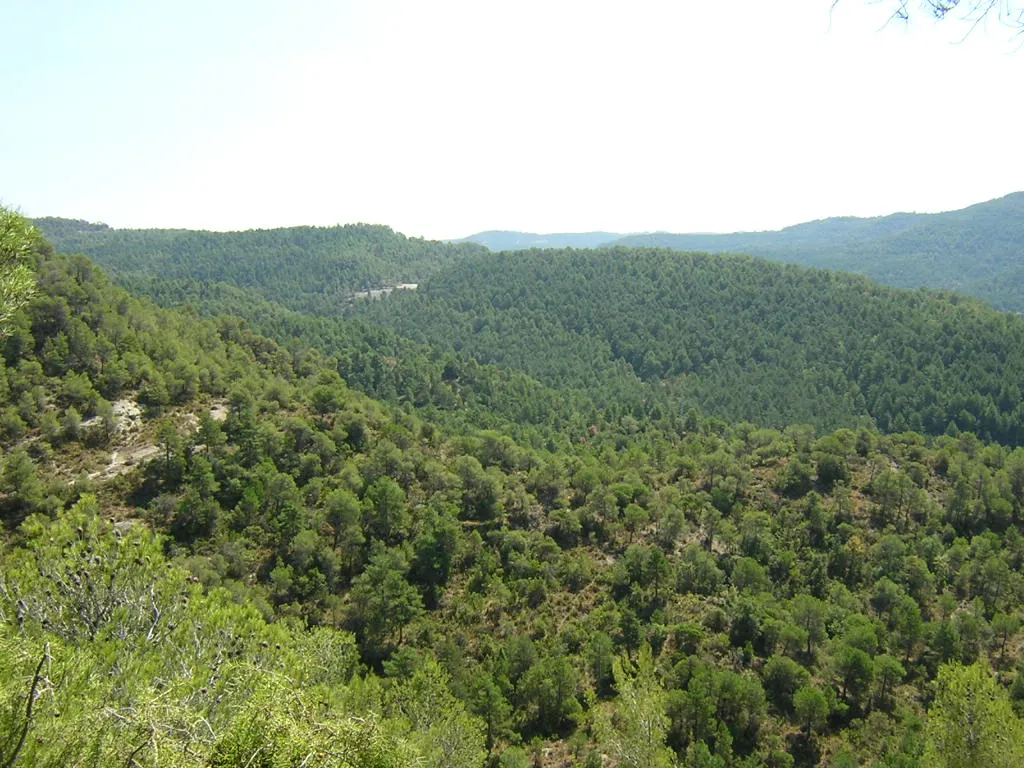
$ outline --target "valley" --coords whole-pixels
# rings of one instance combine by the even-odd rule
[[[0,743],[0,758],[32,764],[244,766],[263,754],[270,763],[370,768],[416,764],[447,767],[931,765],[962,725],[956,691],[982,697],[993,743],[1016,761],[1024,704],[1022,667],[1024,455],[1019,389],[1024,340],[1020,318],[956,294],[886,288],[863,277],[745,257],[622,247],[502,253],[405,238],[386,228],[295,229],[222,236],[184,232],[124,233],[72,222],[56,249],[40,238],[31,245],[37,292],[4,329],[0,424],[5,452],[0,472],[0,673],[2,730],[27,737]],[[340,297],[405,282],[418,286],[347,304]],[[95,234],[108,238],[91,257],[60,253]],[[248,271],[235,268],[260,243]]]
[[[848,0],[804,3],[333,1],[96,2],[5,6],[0,71],[7,72],[0,151],[0,768],[1021,768],[1024,764],[1024,155],[1017,150],[1024,0]]]

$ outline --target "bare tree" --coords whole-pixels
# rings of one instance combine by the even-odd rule
[[[970,34],[978,25],[992,18],[1005,27],[1012,29],[1018,34],[1024,34],[1024,3],[1019,0],[871,0],[875,3],[882,3],[892,8],[891,21],[908,22],[922,15],[929,16],[938,20],[955,19],[968,26],[965,36]],[[833,0],[832,7],[836,7],[841,0]]]

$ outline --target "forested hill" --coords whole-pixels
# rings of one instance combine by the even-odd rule
[[[468,378],[447,375],[452,360],[488,362],[532,378],[577,404],[588,401],[615,420],[628,413],[641,421],[695,408],[722,418],[778,426],[805,422],[825,429],[870,422],[885,431],[913,429],[933,434],[960,429],[1012,444],[1024,441],[1024,409],[1019,405],[1023,363],[1020,322],[967,299],[885,289],[859,278],[744,258],[684,255],[646,250],[538,251],[496,256],[473,244],[452,245],[407,238],[384,227],[356,226],[221,233],[160,230],[120,231],[68,220],[45,220],[61,250],[85,251],[113,269],[120,282],[169,304],[189,302],[204,314],[227,311],[245,316],[284,344],[299,334],[329,353],[350,355],[353,379],[375,396],[424,403],[458,404],[446,394],[454,385],[476,402],[501,402],[501,416],[524,410],[512,399],[487,394]],[[427,281],[416,296],[404,292],[384,302],[352,302],[353,291],[403,280]],[[538,404],[550,397],[530,398],[532,424],[564,422],[572,413],[544,419]],[[375,323],[423,345],[418,352],[372,330]],[[869,223],[855,220],[832,224],[839,242]],[[351,316],[373,321],[359,326],[337,321],[346,308]],[[279,312],[280,307],[323,318],[314,322]],[[377,350],[383,340],[389,350],[383,357]],[[887,226],[898,231],[897,216]]]
[[[975,436],[882,435],[865,428],[820,435],[801,425],[775,431],[688,416],[682,430],[605,425],[558,449],[524,445],[495,430],[447,433],[409,408],[378,404],[346,385],[343,362],[295,345],[287,350],[228,317],[207,321],[131,298],[82,256],[56,256],[44,245],[32,257],[39,293],[0,327],[0,691],[0,766],[239,768],[306,765],[321,768],[596,768],[603,766],[742,768],[1019,766],[1024,762],[1024,677],[1019,661],[1024,590],[1024,450],[983,443]]]
[[[484,231],[453,242],[470,242],[482,245],[493,251],[522,250],[533,248],[590,248],[603,246],[624,236],[619,234],[606,232],[593,232],[569,234],[540,234],[512,231]]]
[[[1024,192],[1019,192],[957,211],[935,214],[897,214],[875,218],[833,218],[795,225],[778,231],[728,234],[671,234],[657,233],[627,236],[611,244],[627,246],[667,247],[683,251],[731,252],[757,255],[775,260],[861,273],[888,285],[910,288],[927,287],[952,290],[986,300],[1001,309],[1024,312]]]
[[[995,311],[978,301],[922,291],[908,292],[882,287],[861,277],[743,257],[685,254],[662,250],[605,249],[500,253],[468,259],[435,276],[414,294],[353,306],[350,312],[393,328],[409,338],[445,345],[484,362],[525,371],[551,387],[600,388],[607,380],[633,376],[652,386],[650,395],[724,418],[775,426],[804,422],[828,429],[873,420],[884,432],[911,429],[935,434],[960,428],[1016,445],[1024,439],[1024,416],[1020,386],[1024,372],[1024,319]]]
[[[60,253],[83,253],[102,266],[123,277],[156,276],[173,279],[188,278],[206,282],[221,282],[254,290],[293,309],[331,315],[356,292],[401,283],[416,283],[444,266],[485,249],[475,244],[452,244],[405,237],[384,226],[358,224],[330,227],[302,227],[234,232],[217,232],[182,230],[119,230],[67,219],[43,218],[34,221]]]
[[[85,254],[104,267],[123,274],[218,281],[256,291],[297,311],[330,314],[353,292],[404,282],[420,282],[441,268],[487,248],[497,251],[542,248],[621,246],[666,247],[683,251],[744,253],[781,261],[861,273],[894,287],[946,289],[981,298],[1002,309],[1024,313],[1024,191],[958,211],[936,214],[898,214],[875,218],[840,217],[799,224],[779,231],[724,234],[643,234],[620,237],[613,233],[547,234],[489,231],[448,243],[409,238],[381,226],[302,227],[223,233],[182,230],[119,230],[79,220],[40,217],[35,222],[60,252]]]

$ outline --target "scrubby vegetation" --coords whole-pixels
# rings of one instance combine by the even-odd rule
[[[454,418],[437,422],[439,394],[478,391],[452,370],[418,404],[374,401],[349,381],[352,351],[326,352],[267,339],[239,320],[165,311],[116,289],[86,258],[54,255],[44,247],[35,256],[40,295],[16,315],[2,354],[4,457],[0,475],[0,721],[0,765],[392,766],[594,766],[1017,765],[1024,696],[1021,667],[1024,451],[954,428],[948,436],[879,431],[868,424],[831,430],[796,424],[778,428],[675,410],[656,418],[589,400],[591,409],[503,430],[516,419],[509,409],[484,426]],[[142,447],[149,457],[111,472],[111,453]],[[869,290],[909,312],[928,301]],[[471,366],[450,351],[423,358],[435,365]],[[483,368],[498,388],[509,386],[507,375]],[[550,408],[573,409],[574,401],[552,396]],[[137,422],[124,416],[126,402],[142,409]],[[990,317],[969,303],[963,317]],[[982,725],[965,736],[965,718]]]

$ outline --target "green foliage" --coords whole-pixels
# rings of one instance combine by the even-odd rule
[[[822,601],[810,595],[802,594],[795,597],[790,608],[794,624],[805,633],[806,641],[806,654],[810,656],[815,645],[825,639],[826,635],[825,620],[825,606]]]
[[[351,595],[354,619],[358,627],[358,633],[366,653],[370,656],[386,653],[393,641],[401,643],[404,626],[423,612],[422,598],[415,588],[405,578],[409,567],[399,552],[380,548],[372,557],[364,572],[354,580]]]
[[[808,732],[814,732],[821,729],[824,725],[829,712],[828,702],[824,694],[817,688],[813,686],[805,686],[796,692],[793,698],[794,716],[803,729]]]
[[[436,661],[426,660],[405,683],[393,690],[392,702],[389,711],[409,729],[409,739],[419,747],[424,766],[432,768],[476,768],[482,764],[487,754],[483,748],[484,736],[484,724],[481,719],[468,713],[462,704],[450,693],[448,676]]]
[[[783,656],[774,656],[766,663],[762,677],[767,695],[773,704],[783,713],[789,713],[793,711],[795,693],[807,685],[810,676],[806,669],[790,658]]]
[[[602,407],[618,401],[622,411],[641,412],[637,396],[677,412],[679,403],[698,404],[703,412],[734,420],[744,419],[771,426],[808,422],[825,430],[875,421],[883,431],[917,430],[940,435],[950,422],[988,438],[1016,444],[1023,436],[1014,381],[1021,377],[1024,320],[955,297],[887,290],[860,278],[743,258],[644,250],[540,251],[478,256],[459,261],[434,277],[417,291],[351,307],[353,311],[416,341],[439,343],[483,362],[523,371],[551,387],[585,392]],[[801,493],[813,469],[802,457],[785,486]],[[826,459],[824,482],[833,483],[844,476],[842,467]]]
[[[525,716],[528,727],[535,732],[556,734],[571,726],[581,713],[581,707],[577,698],[578,677],[575,669],[568,659],[561,656],[551,656],[543,659],[528,669],[517,684],[516,696]]]
[[[35,464],[24,449],[13,450],[3,463],[0,472],[0,490],[4,495],[0,501],[0,523],[13,527],[19,523],[25,516],[40,509],[44,503],[45,490]]]
[[[284,348],[227,317],[213,322],[155,308],[114,289],[85,259],[41,255],[40,295],[17,316],[0,364],[0,398],[6,430],[0,480],[0,713],[5,737],[30,723],[18,761],[34,765],[213,764],[303,764],[383,760],[467,768],[561,757],[592,766],[604,750],[646,764],[805,766],[834,757],[855,764],[916,765],[924,750],[924,713],[942,663],[986,659],[1006,681],[1014,679],[1022,596],[1024,455],[961,430],[947,437],[846,429],[823,435],[804,425],[774,430],[693,413],[682,430],[677,406],[657,417],[660,394],[638,409],[612,402],[607,409],[580,410],[569,396],[556,404],[564,416],[503,432],[493,420],[474,421],[489,405],[437,423],[435,405],[388,404],[368,398],[348,376],[377,364],[354,365],[344,342],[331,358],[292,341]],[[442,386],[422,402],[458,391],[509,395],[510,380],[482,373],[457,355],[440,355],[423,363]],[[111,473],[113,454],[140,449],[145,459]],[[82,417],[76,441],[60,425],[70,408]],[[138,418],[123,415],[146,391],[154,396]],[[45,662],[32,714],[26,708],[40,659]]]
[[[10,325],[15,313],[33,298],[35,291],[35,277],[31,268],[31,261],[42,242],[35,228],[28,220],[11,210],[0,207],[0,340],[11,332]]]
[[[416,753],[410,746],[386,732],[375,717],[324,717],[318,713],[291,688],[288,681],[265,676],[253,688],[249,703],[213,745],[209,762],[210,768],[244,768],[248,766],[260,766],[264,768],[283,768],[304,763],[331,768],[398,768],[415,763]]]
[[[482,765],[482,728],[448,693],[442,676],[397,694],[402,702],[421,701],[416,718],[345,709],[338,703],[354,696],[356,662],[352,637],[338,632],[269,625],[251,608],[238,605],[223,591],[204,592],[188,574],[164,560],[160,543],[139,524],[122,531],[99,518],[94,500],[86,497],[58,522],[32,517],[21,526],[25,544],[3,557],[0,590],[0,718],[5,735],[0,755],[9,764],[97,766],[139,763],[163,766],[290,766],[304,762],[341,768],[382,768],[414,764],[431,755],[429,765],[471,767]]]
[[[641,649],[635,668],[627,659],[616,659],[614,663],[614,677],[618,694],[614,717],[598,720],[598,740],[619,764],[631,768],[666,768],[674,763],[673,751],[664,745],[669,720],[665,712],[665,692],[656,678],[650,647],[645,645]]]
[[[977,663],[970,666],[950,665],[941,668],[937,680],[936,699],[929,711],[926,748],[923,760],[926,764],[947,768],[967,768],[971,766],[1017,766],[1024,763],[1024,725],[1013,711],[1006,691],[1000,687],[985,664]]]
[[[1024,297],[1021,293],[1017,245],[1022,237],[1021,213],[1024,208],[1024,193],[1015,193],[958,211],[936,214],[901,214],[865,219],[846,217],[832,218],[791,226],[777,232],[704,235],[649,234],[628,236],[611,242],[623,246],[668,247],[683,251],[746,253],[774,260],[861,273],[885,284],[906,288],[927,287],[950,290],[984,299],[1004,310],[1024,311]],[[952,8],[954,4],[934,2],[931,7]]]
[[[208,283],[222,282],[255,289],[268,298],[279,300],[285,305],[323,315],[334,311],[357,292],[421,280],[444,265],[485,250],[474,244],[451,244],[404,237],[383,226],[353,225],[218,233],[181,230],[118,230],[88,226],[62,219],[39,219],[35,222],[61,252],[86,254],[98,264],[122,275],[157,275],[174,280],[197,280]]]

